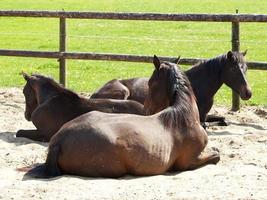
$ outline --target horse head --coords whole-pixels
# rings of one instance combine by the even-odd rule
[[[25,113],[25,117],[27,120],[31,120],[31,116],[33,111],[41,104],[45,101],[59,94],[67,91],[64,87],[57,83],[51,78],[37,74],[29,75],[23,72],[22,73],[23,76],[26,81],[26,83],[23,90],[23,93],[25,97],[26,105]]]
[[[36,97],[36,93],[33,87],[36,80],[37,79],[33,76],[27,74],[23,72],[21,73],[26,81],[26,83],[23,89],[23,93],[25,98],[25,112],[24,114],[26,119],[29,121],[31,120],[31,116],[33,112],[37,107],[38,106],[38,102]]]
[[[247,51],[243,52],[242,53],[229,51],[226,55],[226,64],[224,67],[222,71],[221,77],[223,82],[232,89],[240,95],[241,99],[246,100],[250,99],[252,95],[252,92],[250,87],[247,81],[246,76],[247,66],[245,62],[244,56],[246,55]]]
[[[151,77],[149,80],[148,84],[149,88],[148,95],[145,101],[144,105],[145,113],[148,114],[153,114],[158,112],[164,109],[173,104],[173,95],[175,94],[175,90],[173,82],[176,81],[174,76],[173,75],[171,79],[172,83],[168,84],[168,82],[166,82],[166,77],[170,76],[171,74],[169,69],[170,67],[174,70],[177,69],[177,64],[175,64],[179,62],[180,56],[175,62],[168,62],[166,61],[160,62],[159,58],[155,55],[154,54],[153,63],[155,68]]]

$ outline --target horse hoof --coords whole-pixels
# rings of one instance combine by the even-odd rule
[[[220,126],[228,126],[229,124],[229,122],[225,121],[221,121],[217,124]]]
[[[208,163],[213,164],[217,164],[220,160],[220,154],[216,151],[217,152],[213,152],[212,156],[211,154],[210,162]]]
[[[201,122],[201,126],[206,130],[207,128],[207,124],[205,122]]]
[[[23,137],[23,132],[25,131],[21,130],[18,130],[16,134],[16,137]]]

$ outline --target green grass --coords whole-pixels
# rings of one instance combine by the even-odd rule
[[[98,20],[75,20],[67,19],[67,51],[119,53],[170,56],[210,58],[226,52],[231,48],[231,23],[179,22],[128,21]],[[97,1],[89,0],[78,0],[74,1],[62,0],[58,1],[52,0],[1,0],[1,10],[53,10],[82,11],[142,12],[179,13],[234,13],[237,7],[240,13],[250,13],[267,14],[267,1],[257,0],[252,1],[248,0],[217,1],[207,0],[172,0],[168,1],[158,0],[151,1],[147,0],[138,1],[128,0],[101,0]],[[24,18],[14,18],[0,17],[0,49],[54,50],[58,50],[58,19]],[[152,64],[98,61],[69,61],[67,63],[67,79],[68,87],[77,91],[91,92],[113,78],[124,78],[140,76],[150,76],[153,69]],[[21,86],[25,83],[19,73],[21,71],[42,73],[53,77],[58,80],[58,62],[53,59],[21,58],[12,57],[0,57],[0,87]],[[247,61],[266,61],[267,49],[267,23],[242,23],[240,28],[241,34],[241,50],[248,49]],[[267,71],[248,70],[248,79],[253,91],[253,99],[242,103],[267,105]],[[231,105],[231,90],[224,86],[216,96],[216,104]]]

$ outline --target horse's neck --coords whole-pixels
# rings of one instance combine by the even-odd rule
[[[169,130],[175,134],[177,133],[184,132],[190,127],[190,128],[194,128],[194,125],[198,123],[199,121],[199,117],[198,110],[195,99],[193,96],[186,96],[188,95],[182,96],[181,94],[177,94],[176,100],[175,101],[173,105],[156,114],[158,118],[164,126],[165,128]]]
[[[41,89],[36,92],[39,105],[40,104],[41,104],[47,100],[50,99],[60,93],[60,91],[56,88],[51,89],[43,88]]]
[[[222,85],[223,83],[221,79],[221,72],[223,65],[218,61],[220,60],[208,60],[206,64],[202,64],[198,66],[192,68],[186,71],[186,75],[187,75],[190,81],[194,91],[197,98],[198,99],[200,94],[201,95],[205,97],[209,97],[212,98]]]

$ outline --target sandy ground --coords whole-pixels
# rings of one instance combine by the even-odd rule
[[[33,128],[32,124],[24,119],[24,99],[21,89],[13,88],[9,89],[0,89],[0,192],[0,199],[116,199],[224,199],[267,199],[267,109],[260,107],[242,107],[241,111],[234,113],[222,107],[216,107],[212,112],[226,116],[230,124],[228,127],[214,127],[208,129],[209,135],[208,151],[214,147],[218,148],[221,154],[221,160],[216,166],[211,165],[192,171],[177,173],[166,174],[158,176],[146,177],[136,177],[128,176],[118,179],[89,178],[70,176],[63,176],[47,180],[28,180],[23,177],[24,173],[16,171],[16,168],[30,165],[37,162],[44,162],[47,151],[47,143],[37,143],[27,139],[21,138],[15,138],[15,132],[19,129]]]

